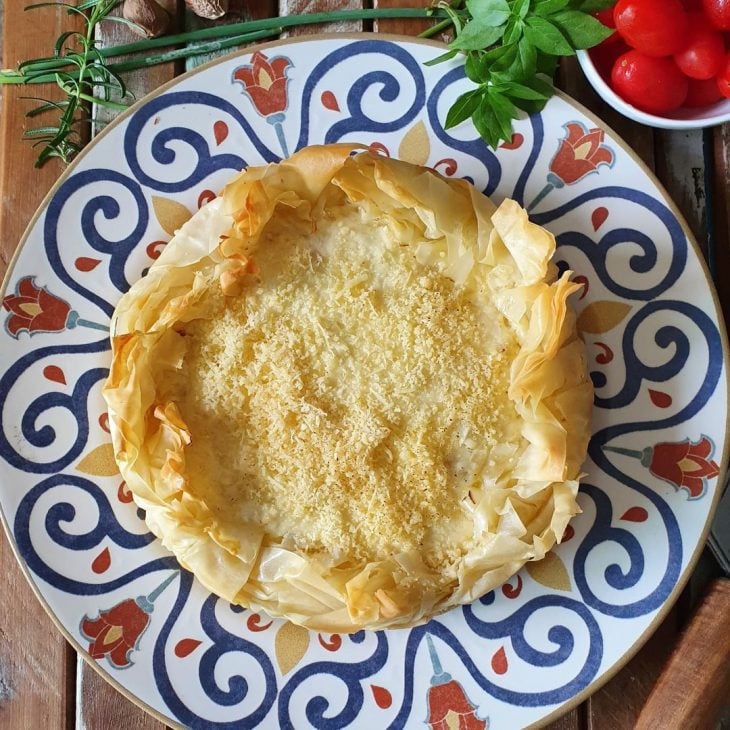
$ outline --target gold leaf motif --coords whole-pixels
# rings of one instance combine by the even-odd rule
[[[76,467],[77,471],[96,476],[114,476],[120,474],[114,456],[113,446],[110,444],[104,444],[97,447],[87,454],[83,458]]]
[[[571,582],[566,568],[560,557],[554,553],[548,553],[542,560],[526,563],[525,567],[529,575],[537,582],[550,588],[562,591],[571,591]]]
[[[398,158],[404,161],[423,166],[425,165],[430,155],[430,140],[425,126],[423,121],[419,121],[408,130],[401,142],[398,151]]]
[[[152,202],[156,217],[162,228],[168,235],[173,236],[178,229],[191,218],[192,214],[185,206],[173,200],[157,196],[152,196]]]
[[[275,653],[278,666],[282,675],[285,675],[298,664],[306,652],[309,645],[309,632],[302,627],[286,621],[279,629],[276,635],[275,642]]]
[[[591,303],[587,306],[580,315],[577,320],[577,326],[579,331],[585,333],[598,334],[606,332],[617,326],[627,315],[631,309],[631,306],[622,302],[606,300],[602,300]]]

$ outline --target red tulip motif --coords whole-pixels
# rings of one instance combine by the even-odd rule
[[[559,146],[549,166],[549,172],[547,176],[547,184],[530,204],[527,210],[532,210],[553,189],[576,183],[591,173],[599,172],[601,166],[611,167],[615,160],[614,151],[604,143],[605,131],[599,128],[588,128],[580,122],[573,121],[564,125],[565,137],[560,141]]]
[[[135,599],[126,599],[108,610],[100,611],[96,619],[85,615],[80,624],[80,632],[90,643],[88,649],[90,656],[95,659],[107,657],[112,666],[119,669],[127,668],[133,664],[130,658],[131,653],[138,648],[141,637],[149,625],[151,615],[154,609],[153,603],[178,574],[177,570],[147,596],[140,596]]]
[[[288,80],[287,71],[292,65],[291,60],[284,56],[278,56],[271,59],[261,52],[257,52],[253,55],[251,64],[238,67],[233,73],[233,81],[241,83],[259,114],[263,116],[284,112],[288,106],[287,89]]]
[[[5,323],[6,330],[16,339],[21,332],[28,332],[32,335],[39,332],[59,332],[65,329],[71,309],[70,305],[64,300],[51,294],[45,287],[40,287],[35,284],[35,276],[26,276],[19,281],[15,293],[4,297],[2,304],[4,309],[11,313]]]
[[[93,659],[100,659],[106,656],[115,668],[125,668],[131,665],[130,654],[138,645],[139,639],[146,629],[151,617],[135,599],[127,599],[107,611],[101,611],[96,619],[84,618],[81,623],[81,633],[91,642],[88,648],[89,653]]]
[[[677,489],[684,489],[688,494],[688,499],[698,499],[705,494],[708,480],[719,476],[719,465],[712,459],[716,447],[709,437],[702,435],[698,441],[692,441],[688,438],[678,442],[661,442],[653,446],[638,450],[605,446],[605,450],[639,459],[643,466],[647,467],[651,474],[671,484]]]
[[[68,302],[50,292],[47,288],[36,285],[34,276],[26,276],[19,280],[14,293],[3,297],[2,307],[10,313],[5,322],[5,330],[17,340],[22,332],[28,332],[31,336],[38,333],[56,333],[79,326],[108,331],[108,326],[80,318],[77,312],[72,310]]]
[[[426,633],[426,639],[430,657],[434,671],[427,697],[428,715],[426,722],[432,730],[488,730],[488,719],[478,718],[476,711],[476,707],[470,702],[461,684],[444,671],[430,635]]]
[[[249,96],[257,112],[267,120],[274,128],[285,158],[289,154],[282,124],[285,119],[285,112],[288,106],[288,98],[287,87],[289,81],[287,72],[293,65],[290,59],[284,56],[278,56],[271,58],[260,52],[254,52],[250,63],[236,68],[233,73],[233,82],[242,84],[244,92]]]
[[[612,166],[614,161],[614,155],[611,149],[603,144],[605,136],[604,130],[597,128],[588,129],[578,122],[571,122],[565,125],[566,134],[550,164],[550,172],[564,185],[574,184],[590,173],[597,172],[600,165]]]

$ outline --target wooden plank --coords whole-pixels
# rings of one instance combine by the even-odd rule
[[[712,143],[712,169],[711,173],[712,183],[712,205],[714,213],[712,227],[714,249],[710,259],[715,275],[715,280],[718,284],[718,292],[726,322],[730,324],[730,287],[727,283],[730,279],[730,122],[714,129],[708,136]]]
[[[661,150],[662,154],[655,154],[656,172],[670,196],[684,216],[702,250],[706,252],[707,225],[706,218],[706,199],[704,167],[703,134],[702,130],[656,130],[655,135],[657,150]]]
[[[285,16],[298,14],[362,8],[363,4],[358,0],[279,0],[278,9],[278,15]],[[340,32],[357,32],[370,29],[370,26],[360,21],[341,21],[336,23],[320,24],[315,24],[288,29],[281,37],[308,35],[325,32],[331,33]]]
[[[387,19],[373,21],[373,30],[378,32],[416,36],[427,28],[432,25],[432,21],[428,20]],[[423,7],[423,3],[418,0],[374,0],[373,7],[378,8],[400,8]]]
[[[585,726],[585,716],[584,705],[580,705],[553,722],[545,726],[544,730],[584,730]]]
[[[73,723],[75,675],[75,654],[57,630],[25,579],[3,532],[0,538],[0,573],[4,577],[0,597],[0,725],[4,728],[42,728],[52,730],[68,728]],[[25,123],[24,114],[30,103],[19,98],[30,94],[28,88],[2,87],[2,111],[0,115],[0,196],[0,279],[4,276],[8,263],[30,219],[46,193],[63,169],[61,161],[53,160],[39,171],[33,167],[38,152],[21,139]],[[20,61],[49,52],[55,39],[62,30],[72,27],[74,21],[52,8],[33,11],[34,15],[23,13],[24,3],[9,2],[4,9],[2,46],[4,67],[14,67]],[[48,97],[58,98],[56,88],[43,86],[32,89]]]
[[[3,153],[0,171],[0,190],[2,194],[0,209],[0,264],[3,273],[30,219],[46,193],[64,169],[64,163],[52,158],[41,170],[34,170],[33,166],[38,154],[27,141],[20,141],[27,122],[23,114],[33,106],[33,102],[25,101],[21,97],[35,95],[58,99],[60,95],[54,85],[26,86],[2,86],[3,109],[0,122],[0,147]],[[5,11],[3,67],[15,67],[20,61],[52,53],[53,43],[61,32],[78,26],[78,22],[52,7],[23,12],[24,2],[8,2]]]
[[[636,724],[636,730],[678,730],[691,727],[709,728],[715,725],[722,708],[730,694],[730,636],[727,630],[726,619],[730,612],[730,580],[722,579],[714,582],[701,602],[692,620],[675,647],[640,715]]]
[[[165,725],[125,698],[114,689],[94,670],[89,667],[86,662],[80,660],[78,668],[78,685],[75,730],[108,730],[112,728],[119,728],[123,730],[165,730]]]

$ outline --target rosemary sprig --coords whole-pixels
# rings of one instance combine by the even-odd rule
[[[0,84],[41,84],[54,83],[63,91],[64,97],[60,102],[37,97],[25,97],[40,103],[26,114],[32,119],[47,112],[57,112],[59,116],[57,124],[39,126],[26,130],[23,136],[37,146],[44,145],[35,164],[39,167],[52,157],[58,157],[68,163],[82,147],[82,128],[92,121],[85,108],[89,104],[97,104],[114,109],[126,109],[127,91],[121,75],[131,71],[180,59],[209,53],[280,35],[284,28],[324,22],[394,18],[444,18],[445,13],[431,8],[393,8],[333,11],[255,20],[201,29],[109,47],[98,47],[95,41],[96,27],[103,21],[129,22],[110,14],[121,0],[80,0],[75,4],[59,1],[40,2],[25,9],[52,6],[63,8],[84,18],[84,30],[63,32],[55,42],[54,55],[22,62],[17,68],[0,70]],[[114,63],[111,59],[136,54],[140,57]],[[184,46],[151,54],[151,50],[179,45]]]
[[[20,65],[18,71],[28,84],[41,81],[54,81],[63,93],[62,101],[53,101],[36,97],[31,97],[40,103],[28,112],[27,116],[32,118],[51,111],[59,112],[58,122],[27,129],[24,133],[24,138],[29,139],[34,147],[43,145],[35,164],[39,167],[52,157],[59,157],[66,163],[81,149],[83,142],[80,126],[89,122],[86,105],[93,103],[116,109],[127,108],[122,101],[126,95],[126,88],[120,76],[105,65],[95,43],[95,30],[97,25],[108,16],[120,0],[84,0],[74,5],[62,2],[44,2],[29,6],[28,9],[50,6],[58,6],[83,17],[84,30],[64,32],[56,41],[54,57],[39,61],[40,66],[28,61]],[[53,69],[53,74],[46,73],[45,68]]]
[[[251,35],[250,40],[256,40],[280,34],[286,28],[321,23],[358,20],[403,18],[440,19],[445,17],[445,13],[439,9],[425,8],[386,8],[380,9],[347,10],[305,14],[255,20],[216,26],[109,47],[95,49],[98,60],[114,69],[114,64],[107,64],[109,58],[148,52],[153,49],[216,39],[229,39],[235,36]],[[46,83],[50,75],[70,65],[63,56],[57,55],[52,57],[31,60],[20,64],[16,70],[7,69],[0,71],[0,84]],[[200,45],[190,46],[187,55],[197,55],[208,51],[198,49],[215,47]],[[185,57],[180,55],[159,54],[157,63],[164,63],[171,59]],[[153,64],[143,61],[132,61],[135,65],[126,70],[133,70]],[[111,16],[104,20],[119,19]]]

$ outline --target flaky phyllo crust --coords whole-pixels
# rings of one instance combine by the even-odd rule
[[[556,245],[552,235],[530,221],[515,201],[505,200],[498,208],[466,182],[343,144],[306,148],[279,164],[250,168],[232,179],[219,198],[204,207],[178,232],[149,271],[119,302],[112,325],[113,362],[105,390],[116,457],[122,474],[151,530],[208,589],[228,600],[321,631],[335,632],[410,626],[457,605],[468,603],[504,582],[527,561],[539,560],[560,540],[571,517],[579,511],[576,502],[579,473],[589,438],[592,388],[587,376],[584,345],[576,336],[575,316],[565,301],[580,287],[549,263]],[[295,548],[285,536],[268,533],[266,524],[220,520],[188,483],[185,452],[194,438],[177,405],[157,385],[156,373],[181,366],[185,344],[174,328],[207,316],[205,293],[218,286],[227,297],[246,296],[247,287],[256,286],[256,247],[273,216],[313,225],[342,190],[352,205],[364,206],[388,222],[391,231],[424,267],[433,267],[476,299],[490,298],[519,343],[509,368],[508,397],[517,413],[519,438],[506,457],[497,448],[469,497],[467,508],[474,524],[467,551],[448,568],[449,580],[435,574],[415,552],[387,555],[369,563]]]

